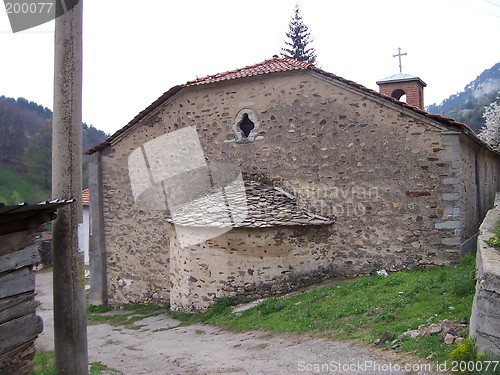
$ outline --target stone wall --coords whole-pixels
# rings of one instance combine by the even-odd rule
[[[474,298],[470,328],[470,336],[476,339],[476,343],[479,350],[485,352],[492,352],[500,356],[500,251],[487,245],[484,241],[490,239],[493,235],[495,225],[500,219],[500,193],[496,196],[495,207],[489,211],[481,225],[477,245],[477,251],[476,266],[477,270],[476,279],[476,293]]]
[[[109,304],[142,303],[150,302],[167,304],[169,300],[169,240],[166,234],[165,211],[144,211],[134,203],[128,176],[128,154],[133,150],[116,147],[104,154],[102,160],[104,235],[104,247],[106,254],[106,263],[107,279],[105,283],[107,288],[107,296]]]
[[[335,268],[335,250],[327,245],[329,237],[338,235],[334,225],[301,227],[295,226],[271,228],[237,228],[204,243],[181,249],[171,226],[171,272],[172,290],[170,296],[172,309],[183,311],[203,310],[211,305],[216,298],[227,297],[240,300],[245,297],[256,298],[263,298],[278,294],[282,294],[335,275],[344,274],[343,270]]]
[[[500,189],[500,158],[484,146],[472,141],[471,139],[462,134],[456,138],[457,145],[460,149],[460,160],[456,161],[460,163],[460,170],[457,175],[461,182],[461,186],[456,186],[457,197],[461,202],[461,230],[460,237],[462,242],[477,234],[480,223],[485,216],[488,210],[492,207],[495,200],[495,195]]]
[[[477,162],[479,188],[478,209],[479,223],[484,217],[489,209],[493,207],[496,195],[500,190],[500,157],[487,149],[483,148],[478,155]]]
[[[108,287],[111,303],[169,300],[169,238],[166,232],[164,217],[165,212],[145,210],[134,202],[128,176],[127,159],[131,152],[155,137],[189,126],[196,127],[207,163],[228,163],[241,170],[245,175],[264,178],[298,197],[301,204],[317,214],[338,219],[335,225],[338,235],[322,239],[322,245],[333,255],[323,267],[335,270],[337,276],[365,274],[381,268],[395,270],[413,267],[454,263],[458,256],[458,246],[462,238],[462,196],[466,191],[461,175],[464,164],[459,161],[461,149],[456,133],[448,136],[444,127],[382,98],[362,93],[347,85],[310,72],[295,72],[208,85],[186,87],[142,120],[140,125],[126,131],[102,152],[104,224],[104,231],[108,266]],[[242,110],[259,123],[251,142],[236,142],[235,123]]]

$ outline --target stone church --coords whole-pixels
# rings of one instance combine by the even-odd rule
[[[86,153],[91,155],[90,209],[91,221],[91,303],[167,303],[175,310],[190,311],[206,309],[216,298],[264,297],[287,292],[330,277],[365,275],[383,269],[390,271],[455,263],[461,253],[474,246],[478,226],[500,188],[500,155],[483,143],[465,124],[424,111],[424,83],[420,78],[400,73],[378,82],[380,93],[306,63],[276,56],[258,64],[197,79],[171,88],[120,130]],[[406,103],[398,100],[406,94]]]

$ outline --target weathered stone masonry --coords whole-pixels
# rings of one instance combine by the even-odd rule
[[[150,301],[180,304],[181,309],[205,307],[216,297],[246,294],[258,296],[294,289],[303,282],[311,282],[326,276],[354,276],[382,268],[393,270],[422,266],[448,264],[457,260],[459,244],[477,232],[477,219],[493,199],[492,192],[499,189],[499,157],[456,128],[452,128],[370,91],[340,79],[308,70],[299,70],[199,85],[185,86],[131,126],[112,137],[110,144],[100,148],[103,180],[104,239],[107,262],[107,286],[110,302],[117,304]],[[151,139],[188,126],[196,127],[207,163],[228,163],[240,169],[245,175],[264,178],[296,196],[300,204],[316,214],[337,219],[333,225],[311,231],[293,228],[236,229],[185,252],[178,249],[172,227],[167,232],[166,212],[143,210],[134,202],[128,177],[127,160],[131,152]],[[259,126],[252,142],[235,142],[234,122],[241,109],[249,110],[258,118]],[[471,199],[477,168],[480,183],[489,187]],[[185,256],[188,267],[172,269],[172,260]],[[480,149],[480,160],[471,162],[471,154]],[[316,244],[314,231],[318,231],[320,242]],[[281,242],[273,253],[277,237]],[[477,201],[484,207],[478,211]]]

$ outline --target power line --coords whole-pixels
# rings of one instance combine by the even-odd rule
[[[482,0],[485,2],[496,7],[500,8],[500,4],[498,4],[492,1],[488,0]]]
[[[475,10],[484,14],[500,19],[500,15],[497,15],[484,10],[478,8],[471,5],[467,3],[462,2],[457,0],[453,0],[457,3],[467,7]],[[491,3],[489,0],[482,0],[489,3]],[[492,5],[498,6],[500,7],[498,4],[495,4],[493,2]]]

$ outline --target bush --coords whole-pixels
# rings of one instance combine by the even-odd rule
[[[483,357],[482,353],[478,353],[476,347],[475,342],[471,338],[467,338],[453,350],[451,354],[452,360],[460,362],[461,361],[467,362],[471,361],[475,361],[479,360],[479,357]]]

